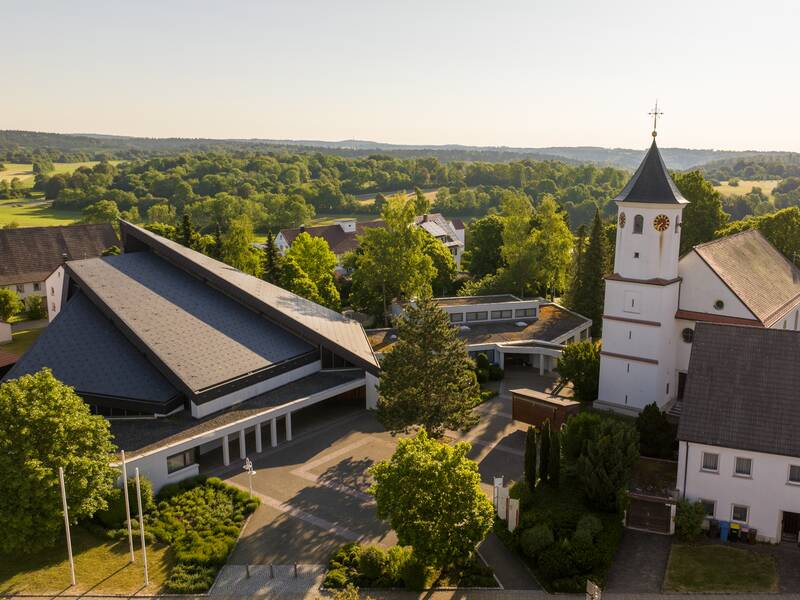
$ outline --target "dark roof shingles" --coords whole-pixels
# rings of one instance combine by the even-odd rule
[[[681,194],[668,172],[654,139],[641,164],[631,179],[622,191],[614,200],[617,201],[660,204],[683,204],[688,202]]]
[[[752,327],[698,323],[696,327],[678,433],[680,440],[737,449],[800,457],[800,368],[800,332]]]
[[[64,226],[0,229],[0,285],[43,281],[51,273],[64,262],[64,254],[70,260],[89,258],[100,256],[105,249],[120,243],[110,223],[102,224],[79,224]]]

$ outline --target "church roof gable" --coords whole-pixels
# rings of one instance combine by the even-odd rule
[[[619,195],[614,200],[618,202],[631,202],[651,204],[685,204],[689,202],[684,198],[671,178],[654,139],[641,164],[633,176]]]
[[[770,327],[800,302],[800,269],[787,259],[757,230],[749,230],[696,246],[694,250],[709,267],[766,327]]]

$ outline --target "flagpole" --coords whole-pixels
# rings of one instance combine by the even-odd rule
[[[59,478],[62,501],[65,526],[68,556],[70,567],[71,583],[72,587],[76,585],[76,581],[73,556],[71,542],[70,527],[69,523],[68,508],[65,490],[63,467],[59,467]]]
[[[139,471],[138,466],[135,469],[135,474],[137,498],[137,502],[139,521],[140,535],[144,567],[144,582],[145,586],[149,585],[148,566],[146,548],[144,524],[142,507]]]
[[[123,484],[125,508],[126,514],[128,535],[130,555],[131,562],[135,562],[135,558],[133,542],[131,519],[129,500],[128,482],[125,453],[123,449],[121,452],[122,460],[122,466]]]

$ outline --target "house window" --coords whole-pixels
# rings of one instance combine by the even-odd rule
[[[169,474],[185,468],[194,464],[196,464],[196,449],[192,447],[192,449],[167,457],[167,468]]]
[[[705,516],[713,518],[715,513],[715,506],[716,502],[712,500],[701,499],[700,501],[703,505],[704,511]]]
[[[749,508],[746,506],[733,504],[731,514],[731,520],[744,523],[747,523],[748,517]]]
[[[638,252],[634,252],[634,259],[638,259],[640,257],[640,253]]]
[[[536,317],[536,308],[526,308],[524,309],[515,309],[515,317],[519,318],[522,317]]]
[[[488,311],[479,311],[477,312],[466,312],[466,318],[467,322],[477,321],[488,320]]]
[[[634,218],[633,230],[633,234],[643,234],[643,215],[636,215]]]
[[[718,472],[719,455],[715,453],[704,452],[702,459],[702,470],[707,471],[714,472]]]
[[[450,313],[450,315],[449,315],[451,323],[455,323],[462,322],[464,317],[463,318],[463,313]]]
[[[40,283],[34,283],[33,286],[33,290],[36,292],[40,291],[41,288]]]
[[[51,286],[50,290],[50,294],[53,295],[54,295],[55,292],[54,287]]]
[[[736,457],[735,461],[735,465],[734,474],[737,476],[746,477],[750,477],[752,473],[752,459],[743,457]]]
[[[721,300],[716,300],[714,304],[714,308],[719,311],[724,309],[724,302]]]
[[[494,321],[494,319],[512,319],[512,310],[496,310],[491,312],[491,317]]]
[[[793,483],[800,484],[800,465],[790,465],[789,469],[788,482]]]
[[[685,343],[692,343],[693,339],[693,329],[689,328],[684,328],[682,331],[682,338]]]
[[[24,284],[18,284],[17,283],[16,288],[17,293],[24,293]]]

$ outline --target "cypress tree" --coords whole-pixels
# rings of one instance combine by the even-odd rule
[[[537,439],[536,429],[529,425],[526,436],[525,452],[524,457],[524,475],[527,486],[531,492],[535,491],[537,472],[537,460],[538,456]]]
[[[560,475],[560,460],[561,456],[560,433],[558,430],[551,430],[550,435],[550,446],[549,467],[549,471],[548,475],[550,484],[555,487],[559,487]]]
[[[574,253],[571,278],[566,296],[566,304],[571,308],[576,308],[577,299],[579,296],[582,283],[583,269],[583,263],[585,255],[586,243],[586,226],[581,224],[576,233],[575,249]]]
[[[539,467],[538,471],[540,481],[544,484],[549,481],[550,468],[551,440],[551,430],[550,421],[546,420],[543,425],[541,430],[539,444]]]
[[[218,221],[215,225],[214,236],[214,246],[213,257],[219,260],[221,256],[222,252],[222,233],[220,225]]]

